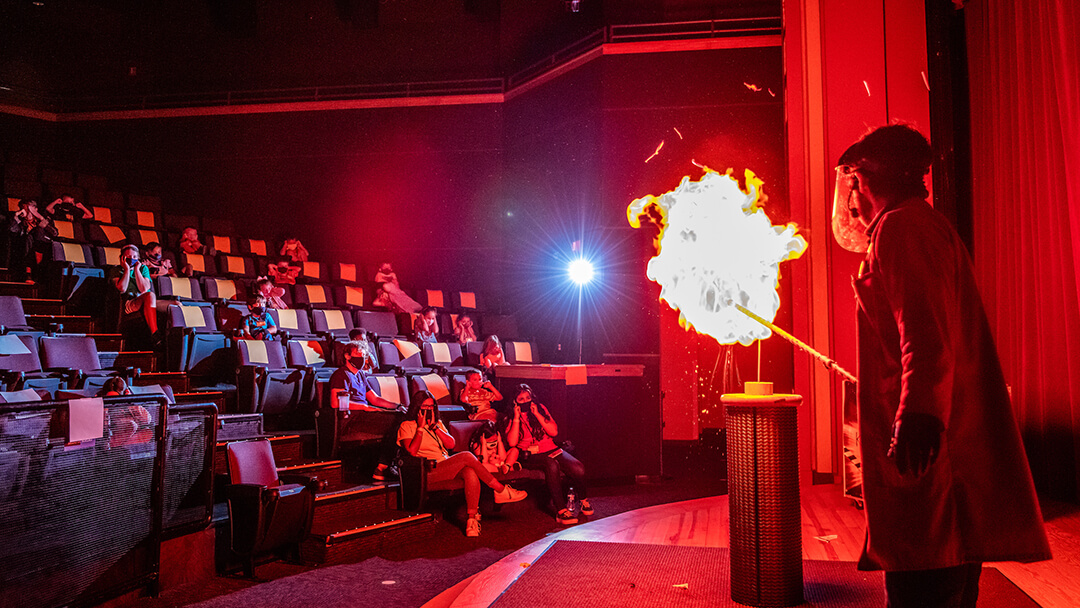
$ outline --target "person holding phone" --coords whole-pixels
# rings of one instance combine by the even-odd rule
[[[122,247],[120,260],[121,264],[119,271],[112,281],[115,288],[122,294],[124,319],[142,317],[155,341],[159,339],[156,305],[156,297],[152,287],[149,269],[140,260],[138,247],[131,243]]]
[[[397,435],[398,444],[412,456],[433,460],[435,466],[426,472],[429,483],[459,478],[464,484],[468,517],[465,530],[467,537],[479,536],[480,530],[479,500],[481,483],[493,489],[496,503],[509,503],[523,500],[528,493],[498,482],[473,453],[467,450],[451,454],[457,443],[441,420],[437,404],[432,394],[427,391],[418,391],[412,395],[409,409],[399,427]]]
[[[517,389],[506,434],[507,444],[516,447],[524,469],[543,470],[551,498],[551,510],[556,512],[556,521],[561,524],[575,524],[578,520],[571,505],[559,508],[568,497],[564,492],[560,473],[566,475],[575,491],[575,496],[580,499],[580,513],[590,517],[594,512],[588,499],[584,465],[570,454],[555,443],[554,439],[558,434],[558,426],[546,407],[538,402],[532,389],[527,384],[520,384]]]

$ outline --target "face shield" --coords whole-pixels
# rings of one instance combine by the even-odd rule
[[[836,177],[832,215],[832,227],[833,235],[838,244],[846,250],[862,254],[868,250],[869,238],[865,232],[866,228],[859,216],[858,207],[858,177],[855,172],[856,167],[848,165],[841,165],[836,168]]]

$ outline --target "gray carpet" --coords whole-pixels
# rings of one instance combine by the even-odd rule
[[[411,560],[407,568],[402,563],[379,558],[372,558],[359,563],[320,568],[264,583],[195,604],[190,604],[191,608],[291,608],[309,606],[321,608],[351,608],[371,606],[420,606],[433,597],[432,587],[443,589],[453,585],[445,581],[460,581],[477,572],[474,562],[493,563],[506,553],[489,549],[478,549],[463,556],[447,559],[423,559]]]
[[[576,541],[557,541],[513,584],[493,603],[493,608],[546,608],[558,606],[586,606],[590,608],[734,608],[741,606],[730,599],[728,549],[716,548]],[[805,606],[821,608],[879,608],[884,605],[883,578],[881,572],[859,572],[851,562],[803,561]],[[985,568],[982,577],[979,608],[1037,608],[1037,604],[995,569]]]

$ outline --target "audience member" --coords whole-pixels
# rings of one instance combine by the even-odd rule
[[[300,240],[294,237],[290,237],[285,239],[279,254],[292,262],[307,262],[309,258],[309,253]]]
[[[375,306],[387,308],[393,312],[404,313],[412,313],[420,311],[422,306],[403,292],[400,287],[397,275],[393,270],[390,263],[384,262],[380,267],[375,276],[374,281],[379,285],[376,297],[373,303]]]
[[[123,313],[125,320],[137,317],[141,315],[155,341],[160,341],[158,329],[155,293],[152,288],[149,269],[140,261],[138,247],[129,243],[121,248],[121,266],[113,273],[117,275],[112,280],[112,284],[123,295]]]
[[[486,338],[481,352],[480,361],[481,366],[489,375],[494,373],[494,367],[501,365],[507,365],[501,344],[497,335],[492,334]]]
[[[244,316],[241,321],[240,328],[243,339],[272,340],[278,329],[272,316],[267,312],[264,298],[259,295],[253,295],[247,300],[249,314]]]
[[[477,337],[474,328],[472,318],[466,314],[458,316],[454,324],[454,334],[457,341],[462,345],[472,341],[476,341]]]
[[[469,412],[469,420],[483,420],[496,421],[498,414],[491,405],[491,401],[501,401],[503,397],[490,381],[486,381],[478,370],[473,370],[466,373],[466,384],[459,396],[459,402],[466,405]]]
[[[485,420],[475,431],[470,441],[470,450],[485,467],[492,472],[500,472],[505,474],[515,467],[520,468],[516,460],[518,452],[515,447],[512,451],[512,456],[507,450],[501,434],[497,430],[493,421]]]
[[[258,277],[255,282],[253,290],[256,295],[260,295],[265,299],[266,307],[277,310],[287,309],[288,307],[282,298],[285,292],[283,288],[275,286],[273,282],[267,277]]]
[[[441,420],[438,407],[432,394],[427,391],[419,391],[412,396],[409,409],[399,426],[397,434],[398,444],[413,456],[432,460],[436,463],[434,468],[426,469],[428,483],[458,478],[464,483],[468,516],[466,527],[466,536],[479,536],[480,530],[479,500],[481,482],[495,490],[495,503],[518,502],[527,496],[526,492],[515,489],[496,480],[488,469],[468,450],[450,454],[456,443]]]
[[[414,324],[415,341],[433,343],[437,342],[438,327],[437,318],[437,310],[433,307],[429,306],[422,309],[416,318]]]
[[[19,202],[19,209],[12,217],[9,227],[10,255],[8,265],[12,270],[14,279],[18,281],[26,280],[39,263],[39,255],[45,246],[56,234],[56,230],[49,219],[39,213],[36,200],[22,198]]]
[[[296,280],[300,273],[300,267],[294,266],[289,258],[285,257],[281,257],[273,264],[268,267],[268,275],[275,285],[292,285],[296,284]]]
[[[355,328],[350,330],[349,337],[350,341],[354,342],[358,345],[363,356],[363,363],[360,369],[366,373],[373,373],[377,371],[376,366],[377,361],[375,353],[375,335],[361,328]]]
[[[197,228],[190,226],[183,228],[180,240],[178,242],[178,249],[183,253],[190,255],[204,255],[209,253],[209,247],[201,243]]]
[[[580,513],[589,517],[594,512],[588,500],[584,465],[555,443],[554,439],[558,434],[558,427],[547,408],[536,401],[533,390],[525,383],[518,386],[506,434],[508,445],[515,446],[523,458],[522,466],[527,469],[543,470],[551,499],[551,509],[556,512],[556,521],[561,524],[578,523],[573,505],[567,504],[566,508],[560,507],[568,499],[564,492],[560,472],[565,474],[580,501]]]
[[[125,406],[121,405],[107,408],[107,423],[110,448],[147,442],[153,439],[152,429],[148,427],[153,422],[149,411],[144,407],[138,404]],[[110,397],[131,395],[132,391],[122,377],[114,376],[109,378],[98,392],[97,397]]]
[[[145,248],[145,262],[150,274],[151,278],[155,279],[162,276],[176,276],[172,260],[164,256],[160,244],[156,242],[149,242]]]
[[[371,479],[381,482],[397,473],[389,466],[396,455],[395,433],[402,418],[403,406],[382,398],[368,387],[366,381],[366,373],[362,370],[364,355],[361,345],[355,341],[345,345],[342,355],[344,365],[334,372],[329,381],[331,407],[339,408],[339,401],[343,396],[347,396],[350,411],[358,410],[356,415],[351,415],[348,424],[349,430],[382,437],[383,441],[379,445],[378,463]]]
[[[57,220],[88,219],[93,219],[93,213],[81,203],[74,200],[72,196],[68,194],[63,194],[47,206],[45,210],[48,215]]]

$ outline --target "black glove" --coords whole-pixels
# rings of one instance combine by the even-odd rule
[[[934,415],[910,412],[905,412],[893,424],[893,436],[887,456],[894,459],[899,473],[904,474],[910,471],[918,477],[923,475],[935,461],[940,450],[940,438],[945,425]]]

